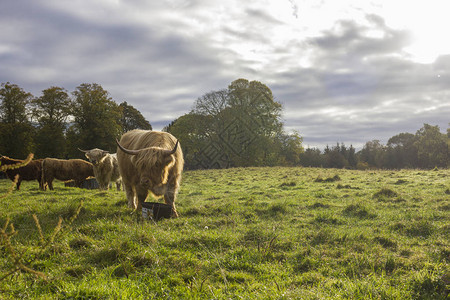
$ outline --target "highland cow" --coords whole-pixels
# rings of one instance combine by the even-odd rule
[[[83,152],[84,152],[89,161],[93,164],[93,169],[95,177],[98,183],[101,190],[108,190],[110,182],[115,182],[117,190],[120,191],[122,179],[119,170],[117,158],[117,154],[111,154],[107,151],[96,148],[90,150],[86,150],[78,149]]]
[[[175,205],[175,201],[180,184],[184,163],[182,150],[176,138],[169,133],[164,132],[140,130],[133,130],[124,134],[121,138],[120,142],[116,140],[118,147],[117,155],[119,167],[128,201],[128,206],[134,209],[141,209],[141,205],[146,199],[150,191],[154,196],[158,197],[163,196],[166,204],[172,205],[172,217],[178,217]]]
[[[94,176],[93,167],[91,163],[84,160],[78,159],[71,159],[67,160],[51,158],[45,158],[42,162],[42,180],[43,184],[48,184],[49,189],[53,191],[53,180],[56,179],[63,181],[74,180],[75,182],[75,186],[80,187],[86,178]]]
[[[17,190],[20,190],[20,187],[22,180],[30,181],[33,180],[37,180],[39,184],[39,188],[43,190],[43,186],[41,180],[41,165],[42,159],[39,159],[30,161],[27,165],[18,168],[6,170],[5,172],[8,178],[13,181],[15,180],[15,176],[18,175],[18,178],[16,186]],[[1,165],[13,165],[20,164],[24,162],[24,160],[14,159],[5,156],[1,156],[0,159]]]

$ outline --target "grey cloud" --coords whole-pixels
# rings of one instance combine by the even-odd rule
[[[333,27],[314,37],[293,36],[287,45],[273,45],[270,28],[285,25],[262,9],[243,5],[241,9],[233,8],[227,18],[235,18],[232,24],[221,24],[211,32],[207,27],[214,16],[209,14],[217,8],[207,0],[195,1],[173,0],[152,2],[135,0],[121,3],[120,9],[107,6],[103,14],[112,13],[110,18],[86,16],[79,12],[44,1],[32,1],[21,7],[21,1],[7,1],[0,6],[0,26],[5,29],[0,32],[0,82],[11,81],[38,96],[43,89],[53,86],[61,86],[72,92],[79,84],[93,82],[101,84],[117,102],[126,101],[141,111],[156,129],[160,129],[176,118],[190,111],[195,99],[210,91],[226,88],[231,81],[240,78],[262,81],[271,88],[275,97],[284,107],[284,122],[287,129],[298,130],[304,138],[305,144],[322,146],[339,142],[356,146],[372,139],[379,139],[386,143],[389,137],[401,132],[415,132],[425,122],[445,128],[449,122],[450,108],[448,104],[450,68],[450,55],[440,57],[432,64],[419,64],[407,59],[402,49],[409,44],[410,34],[406,31],[390,29],[380,16],[368,15],[365,25],[343,19]],[[241,44],[248,43],[269,45],[273,52],[267,54],[268,62],[262,65],[255,59],[243,58],[229,47],[229,43]],[[149,21],[143,22],[133,16],[141,10],[149,13]],[[161,11],[167,13],[167,9],[175,11],[175,15],[167,19],[160,17]],[[192,20],[206,26],[194,29],[189,25]],[[310,63],[307,68],[299,62],[306,56]],[[215,40],[219,33],[224,40]]]
[[[365,35],[371,28],[348,21],[341,21],[339,26],[324,32],[321,36],[309,39],[308,44],[315,49],[311,68],[294,67],[277,78],[276,83],[271,86],[274,93],[284,105],[286,113],[285,123],[288,128],[298,128],[305,142],[322,146],[336,142],[352,143],[359,145],[371,139],[379,139],[386,143],[389,137],[401,132],[415,132],[425,123],[438,125],[444,130],[449,122],[450,106],[447,99],[450,92],[448,84],[449,70],[450,56],[442,56],[433,64],[421,64],[406,59],[402,54],[402,49],[408,44],[409,32],[393,30],[385,26],[383,19],[374,15],[370,16],[372,26],[384,34],[379,38]]]

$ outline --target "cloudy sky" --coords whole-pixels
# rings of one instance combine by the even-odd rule
[[[11,82],[38,97],[44,89],[54,86],[62,87],[71,92],[82,83],[99,83],[117,103],[126,101],[141,112],[157,131],[176,118],[190,111],[196,99],[206,93],[225,88],[233,81],[240,78],[261,81],[271,89],[277,101],[283,104],[283,120],[287,131],[297,130],[304,139],[305,146],[318,147],[339,142],[360,147],[369,140],[378,139],[384,144],[392,136],[402,132],[414,133],[426,123],[440,126],[442,133],[448,128],[450,120],[450,40],[447,35],[450,27],[449,5],[443,0],[414,1],[350,0],[262,0],[258,1],[226,0],[69,0],[1,0],[0,5],[0,83]]]

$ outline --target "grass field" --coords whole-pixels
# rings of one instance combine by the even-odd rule
[[[39,191],[37,182],[23,182],[20,190],[0,199],[0,227],[4,228],[8,218],[18,232],[7,239],[3,237],[0,249],[0,278],[15,268],[13,252],[17,261],[31,270],[23,268],[0,281],[0,299],[447,299],[450,279],[449,261],[450,257],[450,170],[355,171],[349,170],[302,168],[239,168],[237,169],[194,171],[185,172],[178,200],[179,218],[155,222],[143,220],[128,209],[124,192],[66,188],[59,182],[53,191]],[[0,180],[0,194],[5,193],[10,185],[10,180]],[[41,230],[37,226],[33,214],[39,222]],[[14,230],[9,224],[5,232]],[[58,226],[59,216],[63,222]]]

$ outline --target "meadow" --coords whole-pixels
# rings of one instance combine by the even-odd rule
[[[142,219],[141,215],[128,209],[124,192],[91,190],[64,187],[61,182],[55,184],[55,191],[39,191],[37,182],[23,182],[21,188],[0,199],[0,226],[3,231],[0,247],[0,299],[448,299],[450,276],[449,262],[450,256],[450,170],[358,171],[354,170],[275,167],[188,171],[184,173],[177,204],[180,217],[156,222]],[[5,194],[12,183],[8,180],[0,180],[0,194]]]

